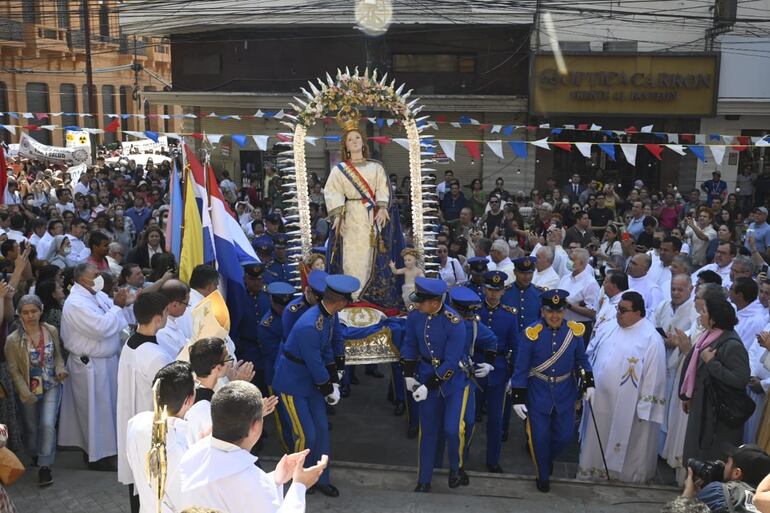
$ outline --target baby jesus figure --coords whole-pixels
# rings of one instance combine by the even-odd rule
[[[390,268],[394,275],[404,275],[404,283],[402,287],[402,296],[406,310],[412,303],[410,297],[415,288],[415,278],[424,276],[424,273],[419,264],[420,262],[419,253],[413,248],[405,248],[401,253],[404,263],[404,267],[399,269],[392,260],[390,263]]]

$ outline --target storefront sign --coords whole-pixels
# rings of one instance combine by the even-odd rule
[[[719,63],[716,55],[702,55],[626,54],[599,53],[577,55],[565,54],[566,74],[559,74],[553,54],[533,54],[530,94],[530,112],[539,115],[581,115],[585,114],[606,115],[681,116],[711,116],[715,114],[719,77]]]

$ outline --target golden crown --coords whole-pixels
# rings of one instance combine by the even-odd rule
[[[360,117],[355,113],[341,113],[337,116],[336,120],[338,124],[345,134],[346,133],[352,131],[360,131],[359,123]]]

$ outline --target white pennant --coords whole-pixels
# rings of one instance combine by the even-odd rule
[[[195,114],[189,113],[188,114],[184,114],[184,116],[182,117],[186,118],[197,119],[197,116]]]
[[[81,118],[88,117],[92,117],[92,115],[87,113],[82,113],[77,115]]]
[[[120,117],[119,115],[115,114],[108,114],[107,117],[114,119]],[[164,115],[167,117],[164,119],[168,119],[169,118],[168,115]]]
[[[258,109],[258,110],[254,115],[253,117],[257,118],[261,118],[264,117],[264,113],[260,110],[262,109]]]
[[[769,139],[763,138],[758,138],[760,139],[756,142],[756,146],[759,147],[766,147],[770,146],[770,141],[767,140]]]
[[[317,137],[311,137],[309,136],[305,138],[306,142],[314,146],[316,145]]]
[[[285,117],[285,113],[283,109],[282,109],[276,113],[273,117],[276,119],[282,119]]]
[[[394,138],[393,141],[394,142],[406,149],[409,149],[409,140],[405,138]]]
[[[82,128],[82,130],[90,134],[101,134],[105,132],[101,129],[95,128]]]
[[[388,127],[392,126],[395,122],[397,120],[393,119],[387,119],[386,122]]]
[[[543,129],[547,129],[550,128],[550,124],[548,123],[543,124],[539,125],[539,128]]]
[[[727,135],[723,135],[722,138],[724,142],[726,145],[730,145],[733,144],[734,138],[733,136]]]
[[[547,137],[540,140],[534,141],[529,144],[531,144],[535,146],[549,150],[551,149],[547,142],[548,138]]]
[[[495,155],[502,159],[504,158],[502,144],[502,140],[492,140],[490,141],[485,141],[487,146],[492,150]]]
[[[177,133],[165,133],[165,134],[167,137],[168,138],[180,140],[183,138]]]
[[[705,144],[705,134],[695,134],[694,141],[695,139],[695,144],[697,144],[701,145]]]
[[[64,113],[62,112],[58,112],[56,113],[52,113],[49,115],[54,116],[60,116]]]
[[[575,129],[575,125],[573,124],[566,124],[562,127],[565,129]]]
[[[450,125],[455,128],[461,128],[461,124],[458,122],[451,122]]]
[[[34,119],[35,116],[31,113],[27,112],[22,114],[22,117],[26,119]]]
[[[146,115],[142,114],[135,114],[135,117],[139,119],[146,119]]]
[[[501,129],[502,129],[502,125],[500,125],[494,124],[491,129],[491,133],[500,133]]]
[[[372,124],[376,124],[377,118],[373,117],[367,117],[368,121]]]
[[[455,156],[456,140],[443,140],[439,139],[438,142],[442,149],[445,154],[450,160],[455,161]]]
[[[267,144],[269,136],[265,135],[252,135],[252,137],[255,143],[260,150],[265,151],[267,150]]]
[[[602,129],[602,127],[598,125],[594,124],[592,124],[590,128],[591,131],[598,131]]]
[[[667,133],[668,142],[676,145],[677,144],[679,143],[679,135],[674,133]]]
[[[637,144],[619,144],[622,150],[628,163],[635,166],[636,157],[637,153]]]
[[[10,132],[15,135],[16,133],[16,126],[14,125],[1,125],[2,127]]]
[[[143,132],[135,131],[129,131],[125,130],[127,131],[123,131],[124,134],[133,136],[139,138],[144,138],[146,137],[144,133]]]
[[[591,158],[591,143],[583,142],[574,143],[576,147],[585,158]]]
[[[215,112],[211,112],[207,117],[211,118],[214,117],[218,117],[218,116]]]
[[[651,133],[653,129],[654,125],[652,125],[642,126],[641,131],[643,133]]]
[[[480,122],[477,120],[473,118],[470,118],[470,124],[475,125],[480,125]]]
[[[206,134],[206,137],[211,144],[214,145],[218,144],[221,139],[223,136],[223,134]]]
[[[433,128],[435,130],[439,130],[438,124],[435,122],[430,121],[430,122],[427,123],[429,127]]]
[[[718,167],[722,163],[726,150],[726,146],[720,145],[709,145],[709,148],[714,158],[715,163]]]
[[[680,155],[684,155],[686,154],[684,145],[674,144],[666,144],[665,146]]]
[[[39,128],[44,129],[49,131],[53,131],[56,127],[57,129],[57,125],[40,125]]]

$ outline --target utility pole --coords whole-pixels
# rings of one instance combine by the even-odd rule
[[[85,26],[83,27],[85,40],[86,64],[86,76],[88,95],[88,113],[92,115],[93,126],[96,126],[95,122],[97,121],[95,117],[97,112],[96,105],[96,96],[93,81],[92,59],[91,46],[91,32],[90,23],[89,0],[82,0],[83,12],[83,22]]]

